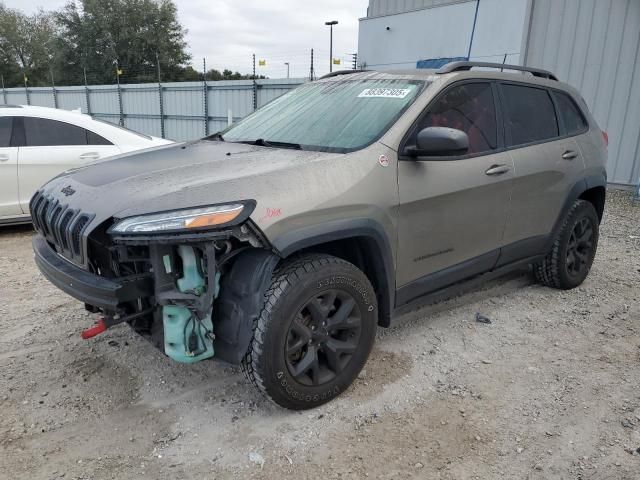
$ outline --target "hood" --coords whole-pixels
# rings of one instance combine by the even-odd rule
[[[284,178],[289,185],[294,185],[299,171],[323,160],[343,156],[339,154],[265,147],[205,140],[190,143],[172,145],[117,156],[67,172],[48,183],[43,189],[46,193],[60,198],[62,190],[70,186],[73,193],[60,199],[71,207],[95,214],[95,223],[101,222],[113,216],[120,218],[140,214],[243,200],[256,199],[256,193],[281,186]]]

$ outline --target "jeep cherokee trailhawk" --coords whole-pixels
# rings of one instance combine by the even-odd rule
[[[352,382],[368,359],[378,325],[386,327],[396,313],[457,291],[465,280],[487,279],[530,264],[537,279],[545,285],[568,290],[584,282],[594,258],[605,200],[606,135],[599,129],[579,94],[549,72],[515,66],[457,62],[435,71],[338,72],[292,90],[225,130],[200,140],[127,154],[64,173],[41,188],[30,202],[36,234],[33,240],[36,261],[45,278],[101,316],[96,325],[83,332],[85,339],[124,321],[178,362],[196,362],[213,357],[241,365],[256,387],[281,406],[297,409],[315,407],[342,393]]]

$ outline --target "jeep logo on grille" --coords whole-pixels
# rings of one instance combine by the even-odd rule
[[[69,185],[62,189],[61,192],[65,194],[65,196],[69,196],[74,194],[76,191]]]

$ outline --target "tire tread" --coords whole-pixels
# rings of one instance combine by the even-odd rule
[[[543,260],[538,263],[533,265],[533,272],[537,281],[545,286],[557,289],[566,289],[560,273],[562,259],[560,254],[565,233],[572,220],[579,210],[594,206],[587,201],[579,199],[575,201],[565,216],[562,224],[556,236],[549,252]]]
[[[270,286],[265,293],[264,297],[265,301],[262,310],[254,322],[253,329],[253,335],[246,353],[241,363],[241,367],[248,380],[267,398],[277,404],[266,388],[264,376],[261,366],[263,362],[265,334],[271,319],[271,314],[280,299],[285,293],[286,289],[302,279],[304,275],[314,272],[324,266],[332,264],[357,268],[350,263],[337,257],[320,254],[307,254],[289,260],[276,269]]]

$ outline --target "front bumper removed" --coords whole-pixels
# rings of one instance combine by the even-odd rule
[[[108,311],[117,312],[122,304],[153,295],[153,277],[149,274],[135,275],[118,279],[108,279],[91,273],[78,267],[64,259],[54,250],[42,236],[36,234],[32,241],[35,257],[35,261],[42,274],[55,286],[69,295],[89,305]]]

